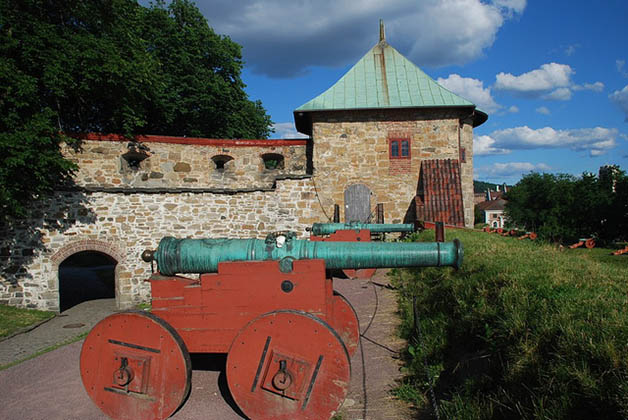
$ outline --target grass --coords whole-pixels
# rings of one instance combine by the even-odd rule
[[[52,312],[18,308],[5,305],[0,305],[0,338],[9,336],[25,328],[37,323],[54,317],[54,313]]]
[[[559,249],[553,245],[468,231],[447,231],[448,238],[458,237],[464,243],[465,259],[462,269],[457,272],[450,269],[393,270],[393,280],[399,289],[399,302],[403,318],[402,333],[409,341],[406,357],[408,375],[396,394],[422,407],[430,406],[426,394],[432,381],[443,416],[454,419],[498,419],[529,418],[552,419],[628,418],[628,256],[609,256],[610,250]],[[419,329],[414,327],[412,298],[416,300]],[[433,240],[434,232],[426,231],[417,240]]]

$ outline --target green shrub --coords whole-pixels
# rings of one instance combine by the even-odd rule
[[[552,245],[466,231],[447,231],[448,237],[458,237],[464,244],[465,260],[459,272],[448,269],[393,270],[393,280],[399,289],[400,310],[403,316],[402,334],[409,340],[407,359],[408,376],[399,394],[423,406],[428,400],[403,389],[410,385],[425,393],[433,381],[442,414],[451,419],[510,419],[515,418],[568,419],[628,419],[628,304],[627,283],[628,257],[607,257],[606,251],[581,249],[561,251]],[[413,325],[413,297],[415,298],[421,336]],[[427,231],[417,239],[433,240],[433,232]]]

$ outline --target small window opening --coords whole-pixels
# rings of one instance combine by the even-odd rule
[[[128,151],[121,156],[126,162],[129,169],[136,171],[140,169],[141,163],[144,160],[149,157],[149,148],[141,143],[133,141],[135,142],[129,142],[127,146]]]
[[[218,155],[211,158],[215,166],[215,170],[218,172],[225,172],[225,171],[228,167],[228,163],[232,161],[234,159],[230,156],[226,155]]]
[[[280,154],[273,153],[270,153],[262,155],[262,159],[264,164],[264,168],[267,170],[279,170],[284,169],[284,156]]]

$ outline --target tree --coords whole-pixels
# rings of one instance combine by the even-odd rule
[[[594,236],[603,241],[608,241],[628,237],[628,179],[623,171],[617,169],[612,183],[588,172],[579,177],[563,174],[544,174],[532,173],[522,178],[506,195],[506,215],[513,225],[538,233],[541,238],[557,242],[572,243],[582,238]]]
[[[4,158],[0,176],[0,218],[23,215],[26,203],[52,190],[62,182],[68,182],[75,167],[62,157],[58,142],[70,140],[61,133],[100,132],[125,134],[154,134],[232,138],[266,138],[270,133],[270,119],[260,102],[249,100],[240,76],[243,65],[240,46],[226,37],[215,34],[194,4],[188,0],[159,1],[149,7],[140,6],[135,0],[96,0],[84,2],[68,0],[0,0],[0,152]]]

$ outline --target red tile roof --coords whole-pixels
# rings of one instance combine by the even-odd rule
[[[419,178],[419,187],[415,199],[417,220],[436,222],[441,221],[449,225],[464,226],[464,215],[459,160],[442,159],[438,160],[422,160]]]
[[[500,198],[494,200],[481,202],[477,205],[480,210],[504,210],[506,202],[506,200]]]

